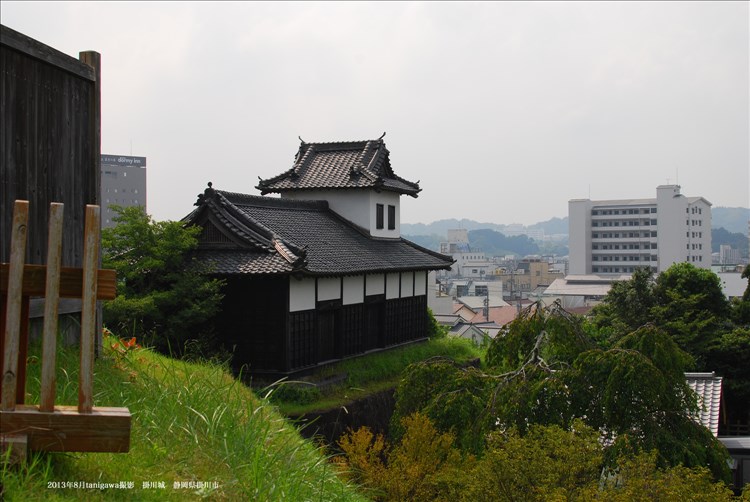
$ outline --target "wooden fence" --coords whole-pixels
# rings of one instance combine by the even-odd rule
[[[92,205],[86,205],[83,262],[83,268],[60,267],[64,204],[54,203],[50,204],[47,265],[24,264],[29,208],[28,201],[16,201],[13,210],[10,262],[0,264],[0,292],[5,308],[0,310],[0,327],[4,335],[0,341],[2,351],[0,421],[3,447],[50,451],[128,452],[130,439],[131,415],[126,407],[93,407],[93,373],[96,326],[96,301],[115,298],[116,278],[114,270],[99,270],[100,207]],[[78,406],[55,405],[55,390],[57,323],[57,305],[60,297],[82,299]],[[42,343],[40,404],[36,405],[25,404],[29,299],[41,296],[46,297]]]

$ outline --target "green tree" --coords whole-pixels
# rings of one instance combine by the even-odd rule
[[[416,500],[435,501],[439,500],[450,501],[456,500],[466,482],[462,474],[462,469],[472,466],[473,456],[461,456],[460,451],[453,446],[454,438],[452,434],[439,432],[425,415],[419,413],[400,419],[405,434],[394,445],[389,446],[381,435],[376,436],[366,427],[347,432],[338,443],[345,456],[336,459],[343,475],[363,487],[368,495],[375,500],[393,501]]]
[[[117,225],[102,232],[103,266],[117,270],[117,299],[104,304],[104,322],[117,332],[139,337],[144,343],[155,346],[160,351],[183,355],[195,350],[203,354],[216,348],[211,321],[220,308],[222,282],[206,275],[207,270],[191,257],[191,252],[197,245],[198,228],[186,228],[179,222],[168,221],[156,222],[141,207],[114,208],[118,214],[114,219]]]
[[[504,431],[495,431],[489,435],[486,454],[478,461],[468,477],[473,480],[462,494],[462,500],[486,500],[488,494],[492,494],[492,500],[513,501],[582,500],[584,494],[595,490],[602,470],[603,450],[598,441],[598,432],[580,422],[576,422],[572,430],[566,430],[558,426],[548,426],[532,425],[527,433],[522,435],[514,428]]]
[[[658,276],[654,290],[657,305],[652,310],[654,322],[672,336],[679,346],[695,358],[697,370],[710,371],[706,364],[708,351],[722,333],[732,329],[729,323],[730,305],[723,292],[719,277],[710,270],[698,268],[688,263],[676,263]]]
[[[536,305],[526,309],[504,334],[494,339],[487,355],[488,372],[470,371],[435,361],[427,361],[406,372],[397,390],[397,411],[405,414],[421,411],[433,419],[438,431],[468,434],[469,442],[458,442],[461,447],[471,443],[472,451],[481,453],[484,434],[491,429],[506,430],[513,428],[523,435],[535,424],[560,426],[568,431],[578,418],[603,434],[615,445],[606,456],[611,467],[625,443],[635,452],[657,449],[662,467],[680,465],[709,467],[717,479],[727,479],[726,450],[706,429],[691,418],[697,409],[696,397],[688,387],[684,375],[685,367],[691,360],[663,330],[647,325],[623,337],[609,349],[598,348],[587,336],[580,318],[569,314],[557,304],[549,308]],[[459,429],[457,424],[462,422],[471,426]],[[472,401],[471,394],[478,397],[478,402]]]
[[[404,434],[403,419],[415,413],[423,413],[440,431],[452,434],[462,450],[477,453],[483,448],[484,436],[489,426],[486,404],[490,397],[492,383],[482,371],[472,367],[461,367],[448,359],[437,357],[423,362],[410,365],[403,374],[402,383],[396,388],[396,402],[390,428],[392,436],[399,440]]]
[[[648,323],[653,321],[652,309],[656,306],[656,299],[654,291],[655,281],[652,270],[647,267],[639,267],[633,274],[631,280],[614,282],[610,290],[602,303],[594,307],[592,314],[596,327],[606,333],[605,338],[610,344],[624,335]]]

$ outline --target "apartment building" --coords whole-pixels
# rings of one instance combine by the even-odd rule
[[[146,207],[146,191],[147,187],[146,168],[146,157],[139,157],[105,154],[100,158],[101,180],[102,229],[115,226],[113,219],[117,214],[111,209],[112,204],[124,207],[139,206]]]
[[[638,267],[650,267],[656,274],[679,262],[688,262],[700,268],[711,268],[711,203],[702,197],[687,197],[681,194],[679,185],[661,185],[656,188],[656,198],[621,200],[600,200],[578,199],[569,201],[569,275],[632,273]]]

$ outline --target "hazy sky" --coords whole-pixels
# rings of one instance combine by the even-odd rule
[[[422,184],[419,198],[402,197],[402,222],[429,222],[445,218],[468,218],[487,222],[528,224],[567,214],[568,199],[654,198],[656,185],[678,180],[684,195],[702,195],[716,206],[750,206],[749,116],[750,18],[748,2],[581,2],[374,3],[14,2],[1,1],[0,22],[76,58],[80,51],[94,50],[102,54],[102,152],[148,157],[148,211],[158,220],[185,217],[209,180],[216,188],[254,194],[258,177],[268,178],[290,168],[301,137],[308,142],[375,139],[385,131],[395,173]]]

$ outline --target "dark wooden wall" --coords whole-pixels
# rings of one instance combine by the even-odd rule
[[[30,200],[30,210],[27,249],[27,263],[43,264],[46,259],[47,227],[49,202],[65,203],[63,250],[63,266],[82,266],[84,214],[86,204],[100,204],[100,56],[95,52],[80,53],[80,61],[4,26],[0,26],[0,238],[0,262],[9,262],[9,246],[13,204],[16,199]]]

